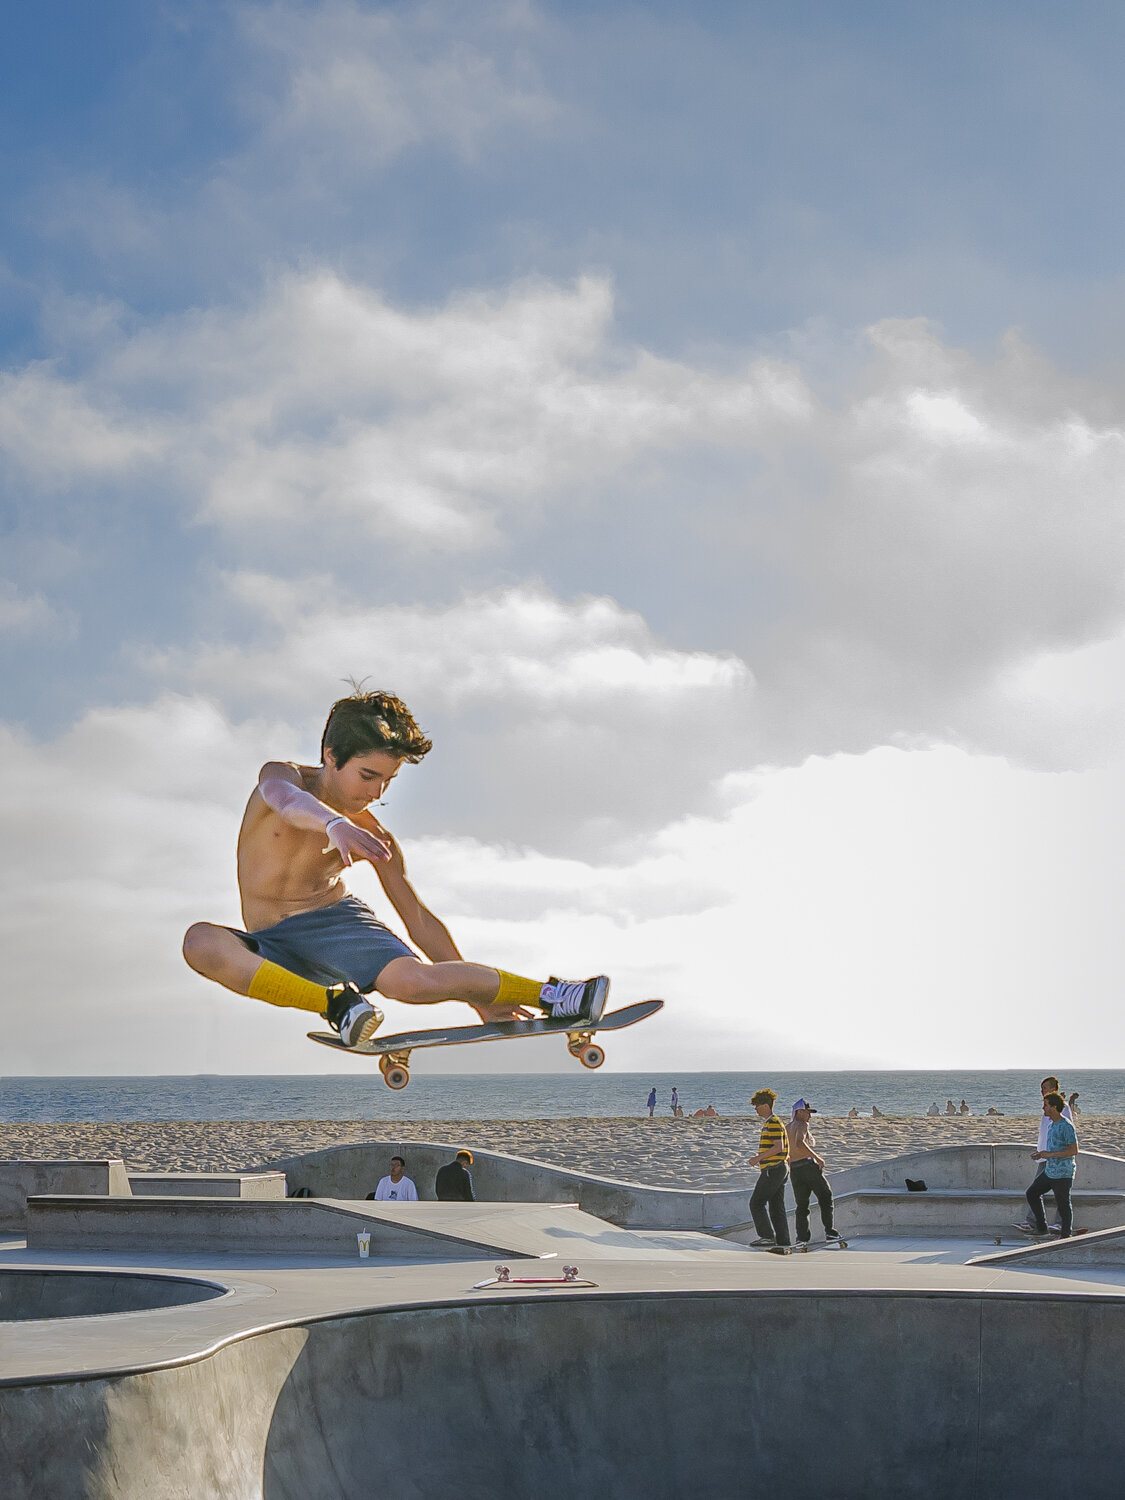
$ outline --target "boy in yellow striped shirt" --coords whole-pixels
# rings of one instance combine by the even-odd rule
[[[755,1247],[773,1250],[784,1249],[791,1246],[785,1206],[785,1190],[788,1179],[789,1142],[784,1123],[773,1113],[777,1095],[771,1088],[762,1088],[753,1095],[750,1102],[763,1123],[760,1135],[758,1154],[748,1159],[748,1165],[759,1167],[760,1175],[748,1204],[758,1237],[752,1243]]]

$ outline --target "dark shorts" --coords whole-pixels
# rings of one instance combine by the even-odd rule
[[[350,895],[326,907],[294,915],[270,927],[247,933],[229,928],[249,949],[294,974],[324,986],[350,981],[365,993],[373,990],[384,966],[399,957],[417,958],[412,949],[381,922],[364,902]]]

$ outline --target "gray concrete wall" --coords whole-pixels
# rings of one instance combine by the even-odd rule
[[[251,1253],[332,1256],[358,1260],[357,1232],[369,1230],[372,1258],[464,1260],[492,1256],[501,1248],[514,1256],[522,1253],[517,1247],[497,1247],[486,1238],[449,1234],[391,1219],[374,1211],[383,1205],[327,1200],[253,1201],[142,1196],[125,1201],[93,1197],[45,1196],[28,1200],[27,1248],[42,1251],[159,1250],[170,1255]]]
[[[47,1193],[90,1194],[130,1196],[131,1189],[124,1163],[121,1159],[90,1160],[75,1159],[71,1160],[0,1160],[0,1233],[23,1235],[26,1227],[26,1203],[29,1196]]]
[[[1125,1364],[1125,1306],[1096,1299],[778,1292],[497,1301],[335,1319],[253,1337],[194,1365],[106,1381],[0,1388],[0,1466],[7,1500],[333,1500],[496,1500],[541,1494],[556,1500],[736,1500],[739,1496],[823,1494],[846,1500],[1021,1500],[1042,1488],[1044,1475],[1064,1475],[1067,1492],[1083,1496],[1118,1493],[1125,1449],[1116,1372]]]
[[[743,1218],[750,1187],[726,1192],[695,1192],[626,1183],[552,1167],[540,1162],[474,1149],[473,1180],[477,1198],[486,1201],[540,1203],[577,1203],[583,1210],[620,1227],[663,1229],[701,1229]],[[408,1172],[424,1201],[434,1199],[433,1181],[438,1167],[453,1159],[458,1146],[428,1142],[381,1140],[337,1147],[269,1163],[271,1167],[286,1173],[290,1192],[306,1187],[315,1197],[363,1198],[389,1170],[390,1156],[397,1154],[406,1158]]]
[[[285,1175],[280,1172],[251,1173],[129,1172],[129,1181],[133,1195],[186,1196],[236,1198],[247,1200],[272,1200],[285,1198],[287,1191]]]

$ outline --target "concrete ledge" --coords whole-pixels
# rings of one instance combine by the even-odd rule
[[[286,1198],[286,1178],[283,1172],[210,1173],[196,1172],[129,1172],[129,1182],[134,1196],[177,1196],[235,1198],[245,1200],[273,1200]]]
[[[0,1161],[0,1233],[23,1235],[27,1224],[26,1205],[29,1197],[42,1194],[95,1194],[129,1198],[131,1190],[123,1159],[11,1160]]]

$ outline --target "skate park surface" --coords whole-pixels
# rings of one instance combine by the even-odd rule
[[[575,1205],[608,1190],[566,1174],[576,1191],[568,1201],[378,1204],[347,1196],[342,1161],[320,1163],[332,1199],[261,1198],[253,1183],[233,1202],[181,1180],[178,1194],[75,1192],[30,1194],[24,1231],[0,1243],[0,1483],[4,1498],[306,1500],[364,1497],[635,1496],[724,1500],[762,1488],[828,1491],[843,1497],[1015,1496],[1062,1472],[1073,1494],[1114,1493],[1125,1452],[1117,1395],[1125,1354],[1125,1230],[1108,1225],[1071,1241],[1034,1245],[1005,1230],[1018,1148],[949,1148],[871,1166],[855,1191],[850,1249],[779,1257],[689,1225],[745,1216],[745,1193],[660,1198],[656,1224],[644,1225],[644,1186],[618,1184],[635,1222],[614,1224]],[[486,1286],[501,1255],[515,1276],[559,1277],[569,1262],[596,1286]],[[1125,1161],[1081,1158],[1090,1193],[1113,1200],[1125,1182]],[[906,1175],[925,1177],[934,1196],[918,1214],[904,1195],[887,1225],[887,1202]],[[371,1233],[371,1259],[358,1260],[356,1226]],[[986,1201],[994,1220],[987,1230],[972,1222]],[[536,1163],[503,1168],[520,1184]],[[952,1223],[936,1234],[934,1202]]]

